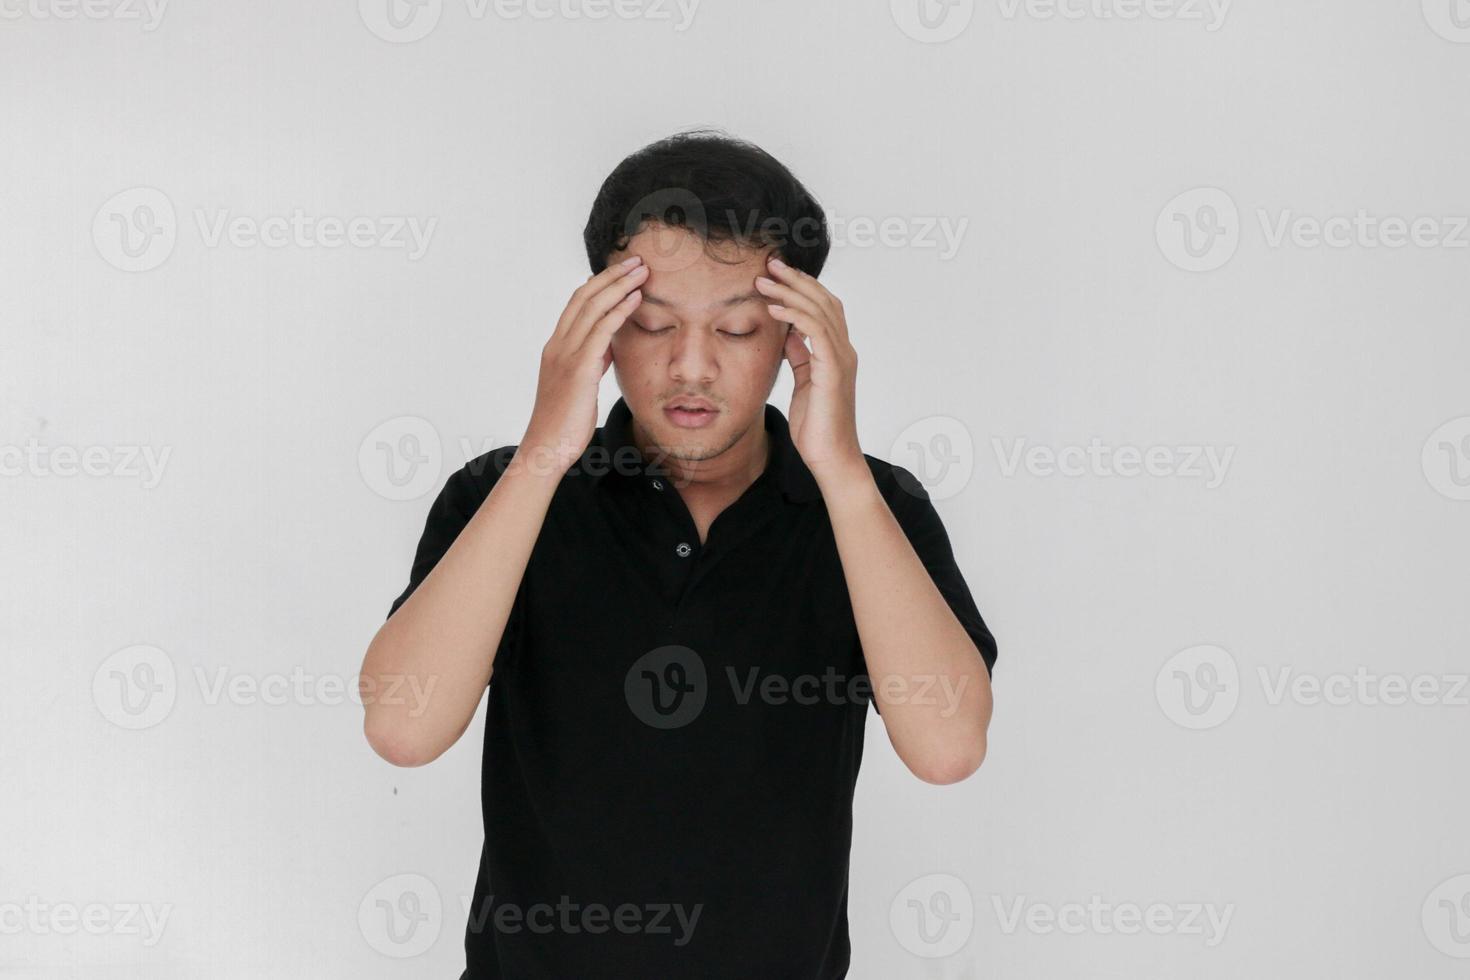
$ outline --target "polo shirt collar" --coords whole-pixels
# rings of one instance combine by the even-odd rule
[[[768,403],[764,407],[764,424],[770,440],[771,454],[765,476],[790,502],[805,502],[820,498],[820,491],[814,477],[802,459],[791,438],[787,418],[774,406]],[[594,439],[594,444],[601,446],[605,454],[601,465],[592,469],[591,476],[594,485],[600,484],[606,474],[617,471],[619,458],[627,459],[631,455],[625,451],[620,458],[618,450],[634,446],[634,453],[638,452],[633,438],[632,413],[624,397],[620,396],[609,411],[605,421]]]

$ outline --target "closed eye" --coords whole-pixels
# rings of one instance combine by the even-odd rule
[[[740,338],[745,338],[753,336],[760,332],[761,324],[757,322],[753,324],[744,325],[746,328],[739,330],[719,330],[719,332],[731,337]]]
[[[674,329],[673,325],[660,328],[653,328],[631,318],[627,322],[631,323],[641,331],[651,335],[659,335]],[[725,336],[733,338],[748,338],[759,332],[759,326],[743,331],[718,330],[717,332]]]

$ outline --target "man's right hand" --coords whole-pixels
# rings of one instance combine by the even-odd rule
[[[591,277],[573,293],[542,353],[535,403],[517,458],[541,475],[561,477],[587,447],[596,429],[600,381],[612,363],[611,338],[643,300],[639,286],[647,279],[648,269],[636,255]]]
[[[361,674],[366,738],[380,756],[399,766],[418,766],[434,760],[459,739],[468,726],[490,680],[521,582],[559,480],[587,447],[595,430],[599,383],[611,363],[610,339],[643,299],[639,287],[649,274],[637,258],[593,276],[574,293],[543,352],[535,405],[526,435],[510,464],[415,589],[378,631],[365,655]],[[369,697],[370,692],[396,689],[405,678],[425,695],[419,699]],[[474,487],[461,487],[436,519],[451,521]]]

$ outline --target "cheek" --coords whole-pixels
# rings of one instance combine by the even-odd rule
[[[659,360],[657,346],[653,338],[640,334],[635,327],[625,326],[614,333],[609,344],[613,359],[622,369],[634,371],[656,365]]]
[[[617,330],[612,336],[610,342],[610,347],[616,355],[626,356],[636,349],[637,338],[635,332],[635,328],[630,325],[625,325]]]
[[[761,363],[780,360],[783,354],[786,330],[784,324],[778,327],[763,327],[757,337],[753,338],[744,345],[746,354],[751,360]]]
[[[761,339],[743,342],[737,350],[726,350],[722,359],[722,369],[727,378],[739,377],[745,379],[743,383],[753,389],[770,385],[779,372],[782,361],[783,348],[778,339],[765,334]]]

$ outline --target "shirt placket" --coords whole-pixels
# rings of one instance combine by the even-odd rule
[[[700,543],[697,528],[691,515],[677,492],[666,479],[659,477],[644,477],[645,492],[652,496],[656,510],[668,519],[661,526],[655,548],[662,571],[660,578],[668,584],[667,596],[672,610],[671,620],[678,615],[707,548]]]

